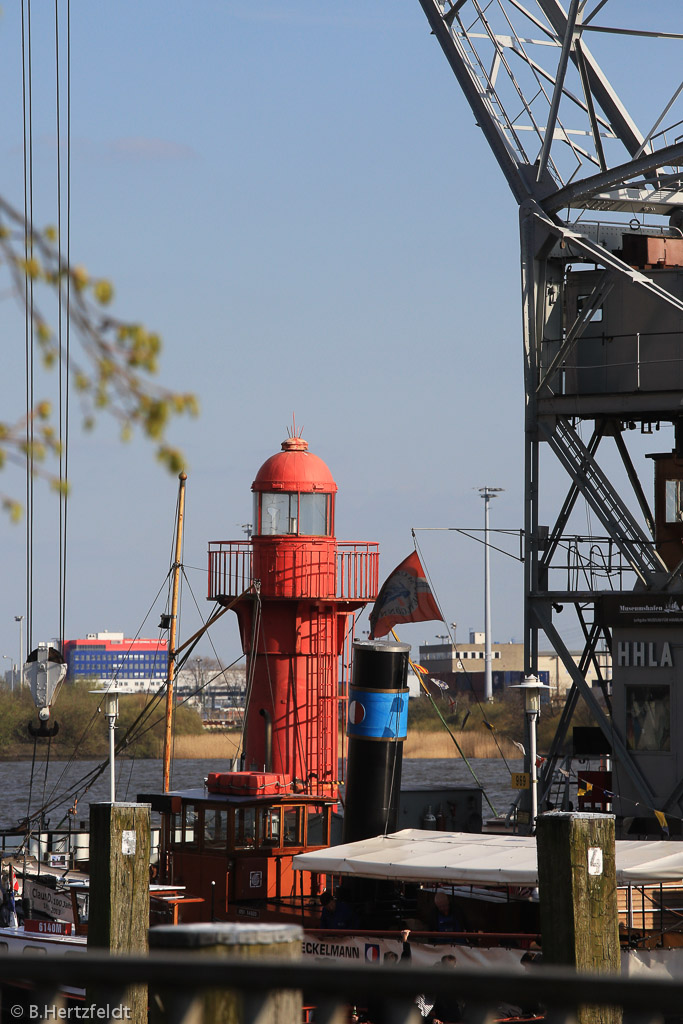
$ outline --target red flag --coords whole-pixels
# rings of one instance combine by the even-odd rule
[[[431,620],[443,621],[441,614],[433,597],[416,551],[397,566],[383,584],[370,615],[371,639],[387,635],[395,624]]]

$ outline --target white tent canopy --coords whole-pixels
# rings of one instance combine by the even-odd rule
[[[512,835],[490,835],[405,829],[395,833],[299,855],[294,858],[293,868],[327,874],[421,882],[439,882],[455,884],[538,886],[536,839]],[[616,842],[617,885],[683,881],[683,844],[664,841],[625,841]]]

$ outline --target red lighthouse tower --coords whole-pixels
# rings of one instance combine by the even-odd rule
[[[161,814],[160,871],[163,882],[184,886],[193,898],[183,911],[184,919],[224,919],[301,920],[301,896],[317,892],[318,876],[297,878],[292,866],[295,854],[330,845],[338,775],[339,664],[352,612],[377,596],[378,544],[336,541],[334,530],[337,486],[326,464],[298,437],[292,437],[260,468],[254,481],[254,528],[251,540],[210,542],[208,598],[236,611],[247,664],[247,711],[243,770],[209,773],[206,788],[142,795]]]
[[[349,614],[377,596],[378,549],[375,543],[339,543],[334,535],[337,486],[326,464],[308,449],[307,441],[295,436],[282,442],[282,450],[268,459],[259,470],[251,487],[254,495],[253,535],[250,541],[211,542],[209,552],[209,598],[225,605],[232,604],[238,616],[242,645],[247,657],[247,708],[244,769],[281,775],[291,792],[327,797],[336,796],[338,772],[338,741],[339,661],[347,631]]]

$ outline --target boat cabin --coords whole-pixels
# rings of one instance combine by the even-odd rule
[[[211,773],[204,788],[160,794],[141,794],[138,799],[151,805],[161,816],[159,882],[186,887],[188,892],[204,901],[185,911],[184,920],[285,919],[301,920],[303,901],[317,894],[317,876],[295,874],[291,865],[294,855],[330,846],[332,815],[337,801],[304,794],[294,794],[282,775],[253,772]]]

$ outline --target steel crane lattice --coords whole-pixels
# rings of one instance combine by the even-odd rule
[[[627,443],[629,427],[648,431],[662,422],[675,425],[677,454],[683,455],[683,366],[678,323],[683,307],[683,259],[665,255],[656,266],[642,261],[640,240],[658,239],[667,244],[683,236],[683,84],[680,80],[683,11],[679,3],[633,4],[618,0],[528,0],[420,0],[421,6],[518,205],[520,221],[525,397],[525,671],[537,673],[540,634],[547,635],[574,681],[570,702],[581,692],[608,737],[617,760],[644,801],[652,805],[652,789],[615,722],[597,701],[585,678],[589,669],[603,681],[597,651],[611,640],[609,627],[599,625],[596,607],[602,591],[660,593],[681,590],[681,567],[668,568],[657,549],[652,513]],[[538,522],[543,463],[554,456],[568,473],[568,491],[560,497],[553,524],[545,528]],[[578,664],[564,645],[553,620],[554,614],[567,603],[577,610],[586,645]],[[593,510],[605,534],[580,538],[569,533],[570,518],[580,497]],[[658,330],[599,323],[611,310],[644,310]],[[607,447],[619,455],[629,485],[619,489],[598,460]],[[583,422],[592,423],[592,440],[583,442],[579,431]],[[666,32],[649,23],[661,17]],[[630,113],[621,95],[628,96],[635,114]]]

